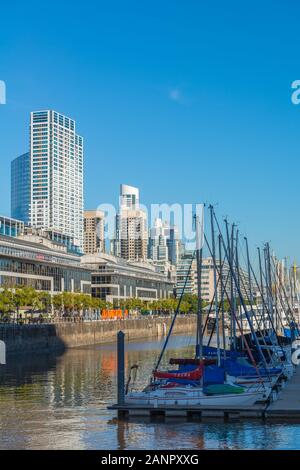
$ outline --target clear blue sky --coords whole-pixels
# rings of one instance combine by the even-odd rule
[[[291,82],[300,78],[300,41],[299,30],[300,6],[298,1],[224,1],[178,0],[70,2],[54,0],[50,2],[3,2],[1,6],[0,50],[0,78],[7,84],[7,104],[0,107],[0,183],[1,187],[0,212],[8,215],[10,210],[10,160],[28,149],[28,124],[30,111],[47,108],[55,109],[77,120],[77,131],[85,137],[85,206],[92,209],[102,202],[116,202],[121,181],[140,187],[142,203],[189,203],[206,201],[218,203],[218,212],[240,222],[241,230],[247,233],[253,245],[270,240],[280,256],[287,255],[300,261],[299,175],[300,121],[300,107],[291,103]]]

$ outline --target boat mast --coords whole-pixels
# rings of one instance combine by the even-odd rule
[[[252,282],[250,264],[250,259],[249,252],[248,241],[247,237],[244,237],[246,249],[246,250],[247,270],[248,274],[249,292],[251,305],[252,304],[253,306],[254,301],[252,287]],[[253,319],[253,309],[251,312],[251,316]],[[258,325],[257,326],[258,328]]]
[[[234,282],[233,275],[231,272],[231,302],[233,313],[233,349],[236,350],[236,286]],[[229,254],[230,252],[230,261],[233,268],[234,266],[235,257],[234,254],[234,241],[235,225],[233,222],[232,226],[231,235],[231,248]]]
[[[263,274],[262,267],[261,252],[259,247],[257,247],[258,253],[259,270],[260,276],[260,283],[261,301],[261,319],[264,323],[265,319],[265,306],[264,295],[265,291],[264,289]]]
[[[230,300],[230,348],[232,351],[233,347],[233,328],[234,316],[233,301],[232,303],[233,298],[232,294],[233,286],[233,281],[232,276],[230,271],[229,269],[230,281],[230,293],[231,291]],[[225,222],[226,230],[227,250],[228,255],[231,259],[231,246],[229,234],[228,220],[226,219],[223,221]]]
[[[202,214],[202,219],[201,221],[199,215],[195,215],[196,225],[196,251],[197,273],[197,293],[198,297],[197,312],[197,329],[196,352],[196,358],[202,359],[203,355],[203,335],[202,328],[203,330],[202,321],[202,314],[203,316],[202,307],[202,270],[203,248],[203,223],[204,219]]]
[[[224,303],[224,289],[227,288],[223,286],[223,270],[222,249],[222,244],[221,235],[220,233],[218,237],[219,243],[219,258],[220,262],[219,273],[219,277],[221,281],[221,287],[220,285],[221,291],[221,310],[222,330],[223,348],[224,352],[224,361],[226,358],[226,345],[225,328],[225,324]]]
[[[211,230],[212,246],[213,268],[214,285],[215,299],[215,314],[216,322],[217,348],[217,352],[218,366],[220,366],[221,362],[220,351],[220,347],[219,324],[219,316],[218,293],[217,276],[216,267],[216,255],[215,238],[214,221],[214,217],[213,206],[211,205],[209,206],[211,218]]]
[[[238,288],[241,289],[240,276],[239,257],[238,252],[239,234],[239,230],[236,231],[236,236],[235,241],[236,239],[235,248],[236,267],[236,273]],[[240,321],[242,330],[243,332],[243,310],[241,305],[237,306],[240,310]]]

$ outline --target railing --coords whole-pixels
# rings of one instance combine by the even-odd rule
[[[135,315],[130,315],[125,318],[94,318],[86,316],[75,316],[65,317],[55,316],[51,317],[35,318],[14,318],[0,319],[0,325],[23,325],[46,324],[69,323],[81,323],[90,321],[91,322],[102,322],[122,320],[142,320],[146,318],[153,320],[156,319],[161,319],[172,318],[174,314],[165,314],[159,313],[161,314]],[[193,314],[186,314],[189,315],[196,316]]]

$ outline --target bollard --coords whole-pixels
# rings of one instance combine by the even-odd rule
[[[5,341],[0,341],[0,365],[5,365],[6,363],[6,346],[4,342]]]
[[[123,331],[119,331],[117,337],[117,366],[118,370],[117,374],[118,400],[118,405],[124,405],[125,399],[125,354],[124,339],[125,335]]]

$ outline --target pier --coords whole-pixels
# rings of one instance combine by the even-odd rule
[[[298,366],[291,380],[287,382],[285,387],[279,392],[278,399],[267,407],[265,414],[266,418],[273,419],[277,419],[279,418],[287,420],[295,420],[300,421],[300,367]]]
[[[108,407],[108,409],[117,411],[119,419],[126,419],[136,417],[143,417],[152,419],[181,418],[189,420],[220,420],[224,421],[254,419],[271,420],[300,421],[300,366],[296,367],[293,375],[290,380],[278,382],[273,389],[278,392],[278,396],[275,401],[261,403],[257,402],[254,406],[245,408],[220,409],[213,407],[175,405],[143,404],[138,405],[127,403],[124,394],[125,389],[124,376],[124,334],[120,331],[118,335],[118,403]]]
[[[188,420],[199,420],[203,421],[211,419],[227,421],[239,419],[252,419],[275,420],[293,421],[300,422],[300,367],[297,367],[293,376],[279,392],[277,400],[270,404],[258,404],[250,409],[232,409],[228,410],[216,409],[210,409],[196,406],[190,407],[181,407],[175,406],[161,407],[157,407],[145,405],[134,406],[130,404],[116,404],[109,407],[109,409],[117,411],[119,418],[143,417],[154,418],[160,417],[163,418],[184,418]]]

